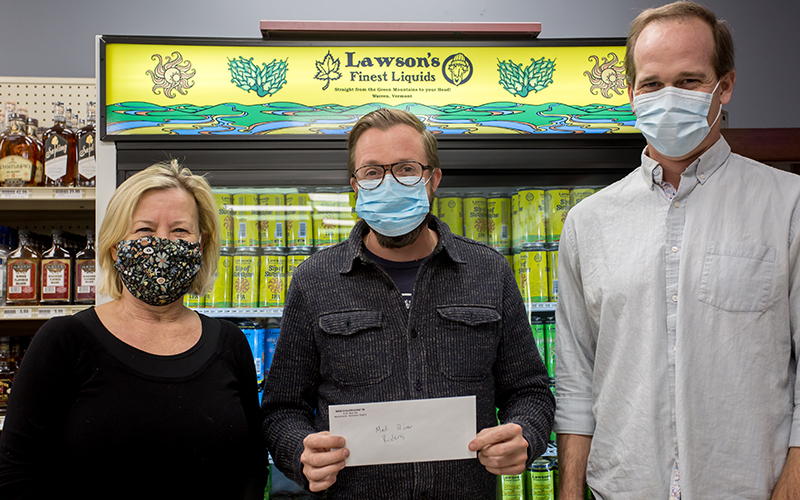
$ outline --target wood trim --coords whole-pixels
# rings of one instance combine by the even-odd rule
[[[746,157],[763,162],[800,162],[800,128],[724,128],[720,131],[731,147],[732,151]]]
[[[328,38],[362,38],[366,36],[377,39],[392,38],[397,36],[417,38],[480,38],[492,37],[505,39],[516,38],[520,39],[537,37],[541,31],[541,22],[460,23],[440,22],[373,22],[351,21],[291,21],[261,20],[260,27],[263,38],[305,38],[312,39],[321,37]]]

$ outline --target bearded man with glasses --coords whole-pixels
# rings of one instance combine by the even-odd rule
[[[507,259],[485,245],[453,234],[446,225],[430,213],[431,202],[441,179],[436,139],[414,115],[400,110],[379,109],[361,118],[348,137],[350,183],[357,194],[356,211],[360,218],[346,241],[315,254],[295,270],[287,297],[281,330],[262,405],[267,414],[263,430],[277,467],[300,486],[315,492],[323,491],[326,499],[494,498],[497,474],[517,474],[545,451],[554,415],[554,399],[548,387],[546,371],[535,346],[524,305]],[[349,451],[344,438],[328,434],[329,405],[475,396],[477,429],[468,449],[477,452],[477,459],[345,467]]]

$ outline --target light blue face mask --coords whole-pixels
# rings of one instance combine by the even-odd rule
[[[680,158],[690,153],[702,143],[721,114],[721,106],[713,123],[709,126],[707,118],[714,93],[719,85],[719,81],[711,94],[672,87],[666,87],[655,92],[635,95],[633,104],[637,119],[635,127],[641,131],[650,145],[663,155],[670,158]]]
[[[408,233],[417,228],[424,220],[431,209],[426,187],[427,181],[418,183],[412,186],[405,186],[396,181],[392,175],[387,173],[382,183],[378,180],[372,180],[360,181],[362,188],[358,190],[356,205],[356,212],[372,229],[381,234],[390,237],[400,236]],[[379,185],[376,189],[363,189]]]

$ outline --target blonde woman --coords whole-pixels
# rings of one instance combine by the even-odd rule
[[[259,437],[263,416],[258,404],[255,368],[247,340],[234,324],[202,316],[182,305],[184,293],[203,294],[213,282],[219,254],[219,235],[216,205],[207,181],[174,163],[154,165],[124,181],[112,198],[98,238],[97,258],[103,277],[98,290],[114,300],[69,317],[54,318],[46,323],[34,337],[15,380],[0,444],[0,498],[51,498],[73,492],[87,498],[262,498],[267,477],[266,450]]]

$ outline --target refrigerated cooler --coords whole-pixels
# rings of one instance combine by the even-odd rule
[[[443,176],[432,209],[454,232],[486,243],[508,259],[531,314],[532,333],[548,368],[552,369],[552,336],[557,285],[556,265],[560,227],[570,207],[636,168],[645,141],[634,128],[623,67],[625,39],[541,39],[539,23],[450,24],[446,23],[285,23],[263,21],[261,39],[232,39],[108,36],[98,37],[99,122],[98,191],[109,197],[115,186],[153,163],[175,159],[209,180],[215,190],[223,231],[223,251],[216,285],[205,297],[187,297],[187,304],[211,315],[246,321],[245,328],[276,328],[294,267],[316,251],[346,239],[357,217],[347,171],[346,134],[361,116],[382,106],[412,111],[438,139]],[[264,372],[268,370],[271,346],[262,340],[260,355]],[[98,195],[98,227],[106,206]]]

